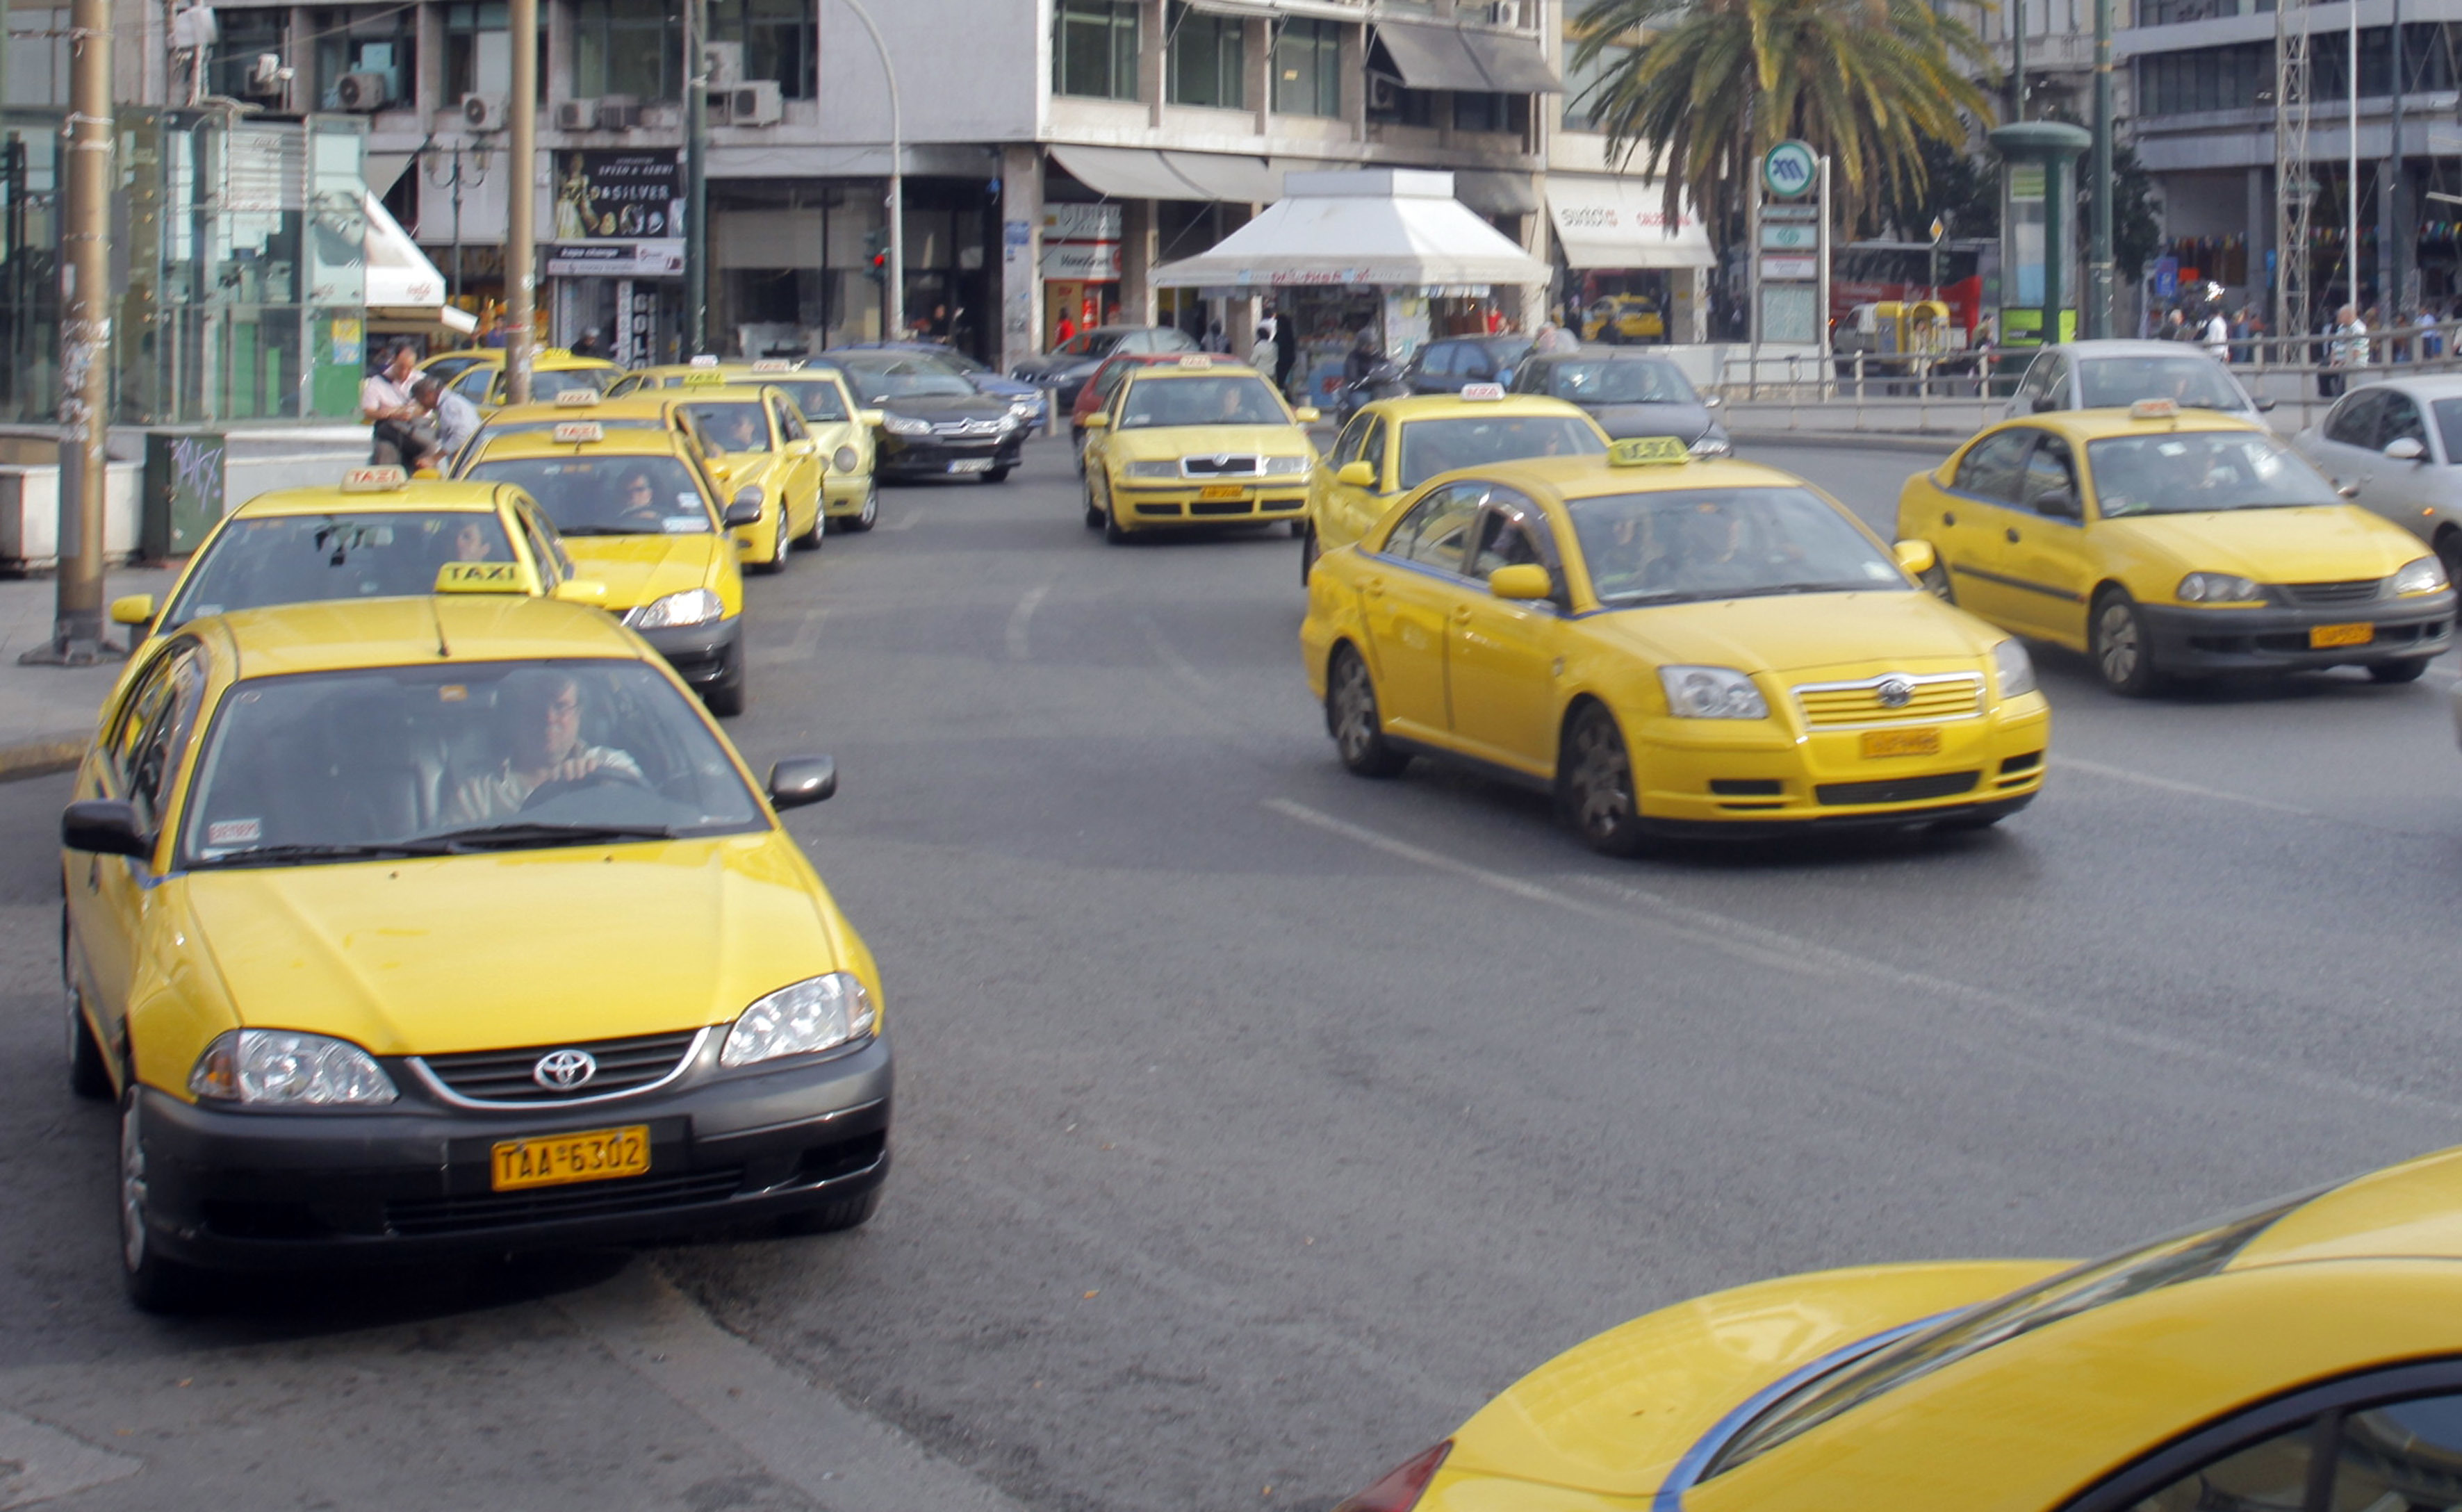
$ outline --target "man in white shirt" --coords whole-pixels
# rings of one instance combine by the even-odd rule
[[[388,354],[383,367],[363,380],[361,401],[363,421],[373,426],[372,463],[413,464],[421,448],[412,429],[421,413],[409,391],[416,366],[416,355],[407,343],[396,345]]]
[[[533,794],[551,784],[579,783],[595,775],[640,784],[645,780],[635,759],[618,748],[582,745],[579,737],[583,703],[577,680],[567,674],[551,673],[523,681],[506,691],[508,753],[499,767],[471,776],[458,786],[444,806],[443,822],[453,828],[509,821],[519,814]]]
[[[2201,328],[2199,339],[2209,354],[2219,362],[2228,364],[2231,357],[2230,332],[2229,322],[2218,303],[2211,306]]]
[[[435,421],[442,464],[449,465],[483,423],[479,411],[467,399],[431,378],[422,378],[415,383],[413,393],[416,400]]]

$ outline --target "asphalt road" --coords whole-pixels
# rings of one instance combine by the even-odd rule
[[[709,1242],[246,1292],[227,1316],[164,1324],[127,1312],[111,1270],[110,1119],[60,1085],[53,779],[0,790],[0,1506],[12,1457],[74,1489],[57,1506],[940,1507],[967,1485],[1041,1509],[1328,1507],[1562,1347],[1685,1294],[1794,1270],[1898,1258],[2090,1253],[2224,1208],[2455,1141],[2452,897],[2462,883],[2462,766],[2447,711],[2451,664],[2405,688],[2337,674],[2131,703],[2104,695],[2076,658],[2039,653],[2058,722],[2045,797],[1996,832],[1950,839],[1874,838],[1615,864],[1588,854],[1523,793],[1427,764],[1386,785],[1343,774],[1296,665],[1296,543],[1275,533],[1112,550],[1084,528],[1064,451],[1043,444],[1009,484],[893,490],[880,528],[752,585],[755,705],[733,731],[755,763],[812,750],[839,758],[842,795],[789,819],[882,963],[902,1070],[896,1174],[878,1219],[850,1237]],[[882,1425],[939,1491],[851,1490],[799,1443],[806,1420]],[[1886,527],[1898,484],[1926,455],[1763,446]]]

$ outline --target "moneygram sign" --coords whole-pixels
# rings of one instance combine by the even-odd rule
[[[1798,198],[1812,191],[1817,184],[1817,156],[1809,145],[1800,140],[1790,140],[1775,144],[1764,156],[1761,162],[1761,180],[1764,189],[1773,196],[1783,199]]]

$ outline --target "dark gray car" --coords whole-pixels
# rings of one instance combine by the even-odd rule
[[[1533,353],[1521,362],[1510,385],[1512,392],[1542,395],[1572,402],[1590,414],[1612,439],[1671,436],[1683,440],[1696,456],[1724,456],[1733,451],[1728,433],[1710,412],[1718,400],[1700,396],[1677,365],[1669,358],[1621,347],[1587,346],[1570,353]]]
[[[1008,375],[1017,381],[1054,389],[1061,413],[1072,409],[1080,388],[1108,356],[1116,352],[1134,353],[1194,352],[1198,343],[1184,332],[1169,326],[1100,326],[1082,332],[1055,351],[1020,360]]]

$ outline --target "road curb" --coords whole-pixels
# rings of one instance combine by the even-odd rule
[[[1731,430],[1731,439],[1739,444],[1776,444],[1874,451],[1916,451],[1946,457],[1967,439],[1966,434],[1912,433],[1834,432],[1781,429],[1769,430]]]
[[[42,736],[0,745],[0,783],[41,777],[74,769],[80,763],[89,739],[81,733],[68,732]]]

